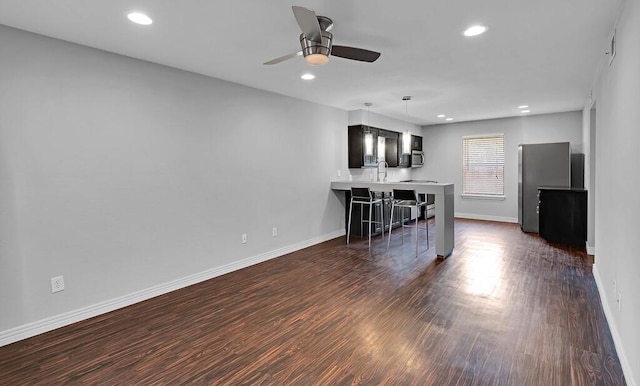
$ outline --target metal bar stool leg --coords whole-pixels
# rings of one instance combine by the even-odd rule
[[[427,251],[429,248],[429,232],[428,219],[426,211],[426,207],[425,210],[425,227],[427,235]]]
[[[361,215],[360,224],[361,226],[360,235],[362,238],[363,233],[363,229],[364,213],[364,204],[360,203],[360,211]]]
[[[418,255],[418,240],[419,242],[418,235],[418,207],[416,204],[416,214],[415,225],[416,245],[416,259]]]
[[[389,250],[391,236],[393,220],[394,205],[392,201],[391,211],[390,212],[389,230],[387,238],[388,240],[387,246],[387,250]]]
[[[404,216],[405,211],[405,207],[402,207],[401,214],[401,224],[402,242],[403,245],[404,241],[404,228],[405,226],[404,221],[405,217]]]
[[[350,201],[350,205],[349,212],[348,221],[347,228],[348,226],[347,233],[347,244],[349,244],[350,233],[352,217],[353,203],[353,196]]]
[[[372,222],[372,208],[373,204],[369,203],[369,209],[368,228],[368,234],[369,250],[371,246],[371,238],[372,228],[371,230]]]
[[[384,236],[385,228],[384,230],[385,225],[384,218],[384,204],[383,206],[384,201],[383,201],[379,204],[380,212],[380,218],[382,235],[382,239],[384,242]]]

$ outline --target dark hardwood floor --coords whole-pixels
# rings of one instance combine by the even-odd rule
[[[379,236],[375,239],[369,252],[366,239],[353,239],[350,246],[337,239],[57,330],[0,348],[0,385],[104,384],[109,385],[192,384],[401,385],[565,385],[626,384],[602,309],[590,265],[584,251],[549,245],[537,236],[522,233],[517,225],[456,219],[456,248],[447,260],[436,260],[433,245],[425,252],[424,230],[421,234],[420,255],[415,259],[413,232],[406,228],[405,244],[400,245],[400,232],[394,232],[389,253]],[[435,239],[431,222],[431,243]]]

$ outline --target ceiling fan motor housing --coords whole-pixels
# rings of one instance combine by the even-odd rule
[[[274,59],[264,63],[266,65],[276,64],[298,56],[303,55],[308,64],[314,66],[322,65],[328,62],[330,55],[347,59],[371,63],[375,61],[380,57],[380,53],[360,48],[338,45],[332,46],[333,36],[329,31],[333,26],[333,21],[329,18],[325,16],[317,16],[314,11],[298,6],[292,6],[293,13],[302,33],[300,36],[300,42],[301,50],[297,52]]]
[[[318,42],[307,39],[305,35],[303,34],[300,35],[300,39],[301,49],[304,57],[314,54],[320,54],[328,57],[331,54],[332,40],[333,37],[331,33],[326,31],[322,31],[322,35],[321,42]]]

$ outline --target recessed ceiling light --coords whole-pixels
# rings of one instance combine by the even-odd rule
[[[450,117],[449,117],[444,120],[448,121],[452,121],[454,119]]]
[[[311,80],[315,78],[314,74],[306,73],[301,76],[301,79],[306,80]]]
[[[521,110],[521,113],[528,113],[532,110],[527,110],[529,109],[525,110]]]
[[[526,105],[521,105],[516,108],[523,109],[527,108],[530,106]]]
[[[447,115],[443,114],[440,114],[436,116],[439,118],[443,118]]]
[[[152,19],[148,16],[146,14],[137,12],[132,12],[134,13],[129,13],[127,16],[129,20],[135,23],[143,25],[149,25],[153,23]]]
[[[488,27],[480,25],[475,25],[466,29],[463,34],[468,37],[475,36],[479,35],[487,31]]]

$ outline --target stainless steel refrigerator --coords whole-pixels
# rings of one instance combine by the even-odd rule
[[[522,231],[539,233],[538,216],[538,187],[571,187],[571,153],[569,141],[561,143],[533,144],[520,145],[518,151],[519,176],[518,181],[518,218]]]

